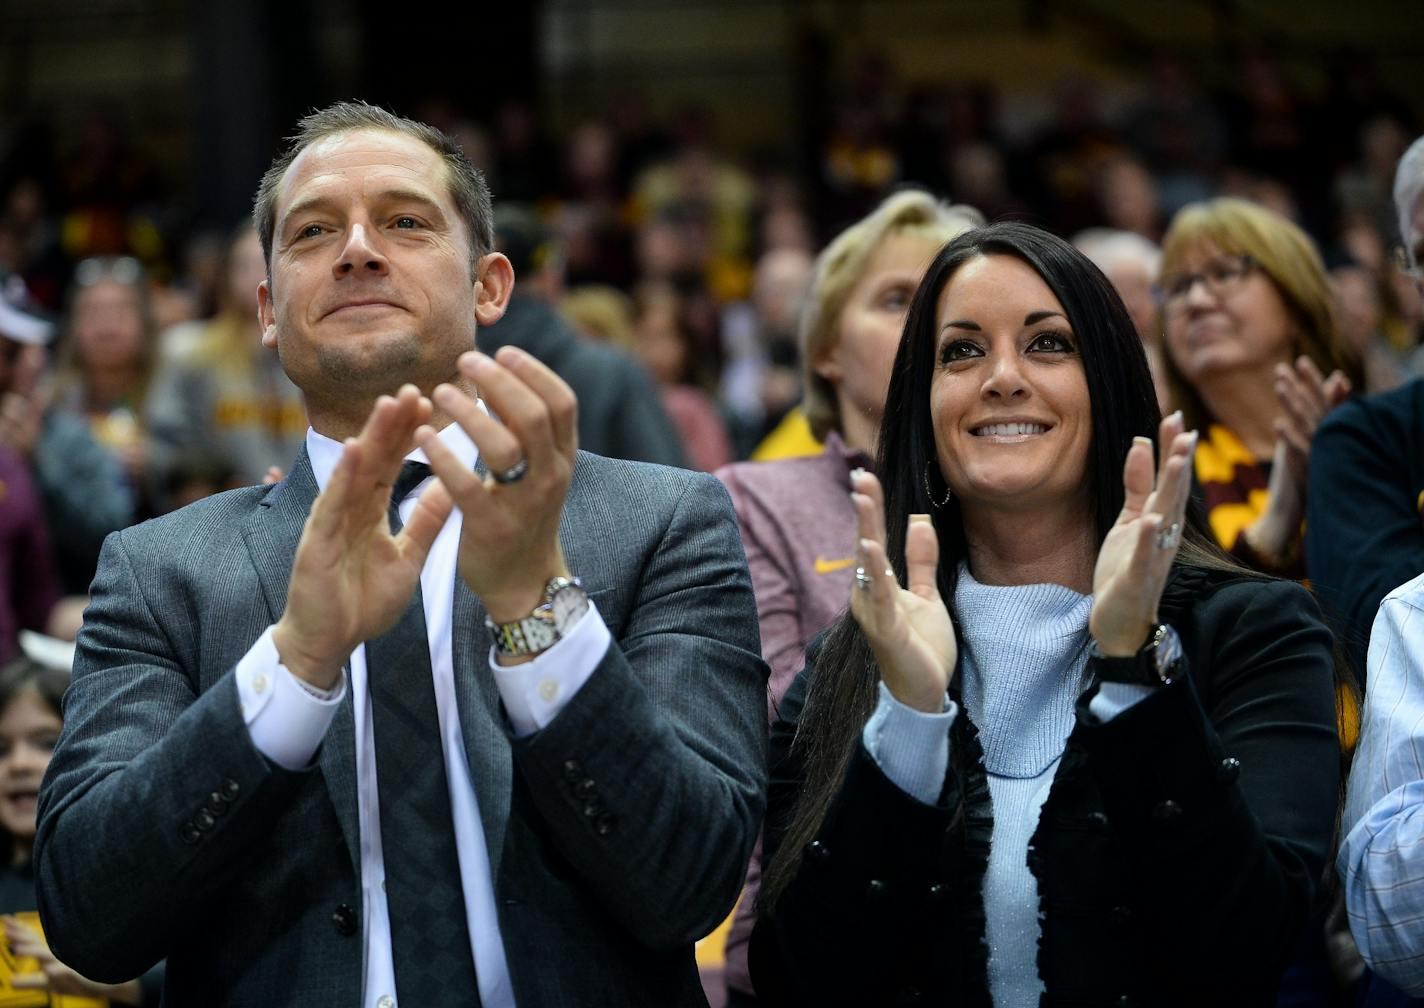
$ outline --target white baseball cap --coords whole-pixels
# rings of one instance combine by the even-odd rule
[[[0,287],[0,336],[16,342],[34,345],[47,345],[53,336],[53,327],[50,322],[21,308],[27,302],[27,290],[20,276],[10,275]]]

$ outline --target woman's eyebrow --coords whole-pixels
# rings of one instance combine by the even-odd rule
[[[1025,316],[1023,324],[1025,327],[1034,325],[1048,318],[1057,317],[1066,319],[1062,312],[1051,310],[1041,310],[1032,312]],[[941,331],[952,328],[960,329],[977,332],[982,332],[982,327],[977,323],[970,320],[961,319],[948,322],[941,327]]]

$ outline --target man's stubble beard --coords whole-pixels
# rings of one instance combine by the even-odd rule
[[[449,379],[455,368],[454,359],[444,368],[435,368],[432,361],[422,359],[420,344],[415,336],[407,335],[382,341],[374,346],[317,345],[305,360],[289,360],[280,341],[278,349],[286,373],[304,394],[309,406],[338,413],[368,410],[376,398],[383,394],[394,395],[403,384],[411,382],[428,394],[435,384]]]

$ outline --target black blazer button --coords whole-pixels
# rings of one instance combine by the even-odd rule
[[[1175,824],[1183,816],[1183,810],[1177,802],[1169,799],[1156,804],[1151,813],[1154,821],[1164,825]]]
[[[1241,766],[1239,759],[1232,757],[1226,757],[1219,764],[1216,771],[1216,779],[1218,784],[1225,786],[1232,784],[1237,780]]]
[[[825,865],[829,862],[831,854],[828,847],[821,840],[815,840],[808,844],[805,850],[805,857],[815,863],[821,865]]]
[[[886,895],[888,887],[884,880],[873,879],[868,882],[866,894],[868,901],[872,903],[878,903],[883,901]]]
[[[571,784],[576,784],[585,777],[581,764],[576,760],[571,759],[564,762],[563,767],[564,776],[567,782]]]
[[[615,822],[614,817],[607,813],[602,813],[595,818],[594,825],[595,832],[601,836],[606,836],[613,830]]]
[[[1087,819],[1089,824],[1096,829],[1106,829],[1109,824],[1109,820],[1106,814],[1100,811],[1096,811],[1088,815]]]
[[[357,931],[357,914],[349,904],[342,903],[337,905],[332,915],[332,922],[335,929],[340,935],[349,937]]]
[[[596,782],[590,778],[585,778],[574,785],[574,791],[577,796],[581,798],[588,798],[594,795],[597,790]]]
[[[201,832],[190,822],[183,825],[180,831],[180,836],[184,843],[191,845],[198,843],[201,839]]]
[[[195,815],[192,821],[198,830],[205,832],[212,829],[215,824],[216,820],[211,814],[204,810],[200,810]]]
[[[230,802],[236,799],[240,791],[240,786],[235,780],[228,778],[220,783],[219,790],[222,796]]]
[[[930,886],[928,890],[928,895],[930,900],[935,903],[942,903],[946,901],[949,895],[949,888],[943,883],[935,883]]]

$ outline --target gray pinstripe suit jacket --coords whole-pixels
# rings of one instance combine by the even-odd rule
[[[362,987],[362,930],[351,704],[344,703],[310,769],[288,773],[255,751],[240,713],[232,668],[283,610],[294,550],[317,487],[304,452],[283,484],[230,491],[108,538],[86,615],[61,737],[42,791],[35,853],[41,917],[57,955],[87,976],[118,982],[168,957],[166,1005],[357,1005]],[[454,652],[460,716],[486,837],[513,988],[520,1007],[592,1005],[702,1005],[691,943],[716,924],[735,899],[763,808],[765,667],[760,658],[755,606],[731,504],[711,476],[580,453],[561,525],[564,552],[589,589],[616,642],[590,679],[548,728],[522,740],[511,736],[485,663],[489,642],[479,601],[457,580]]]

